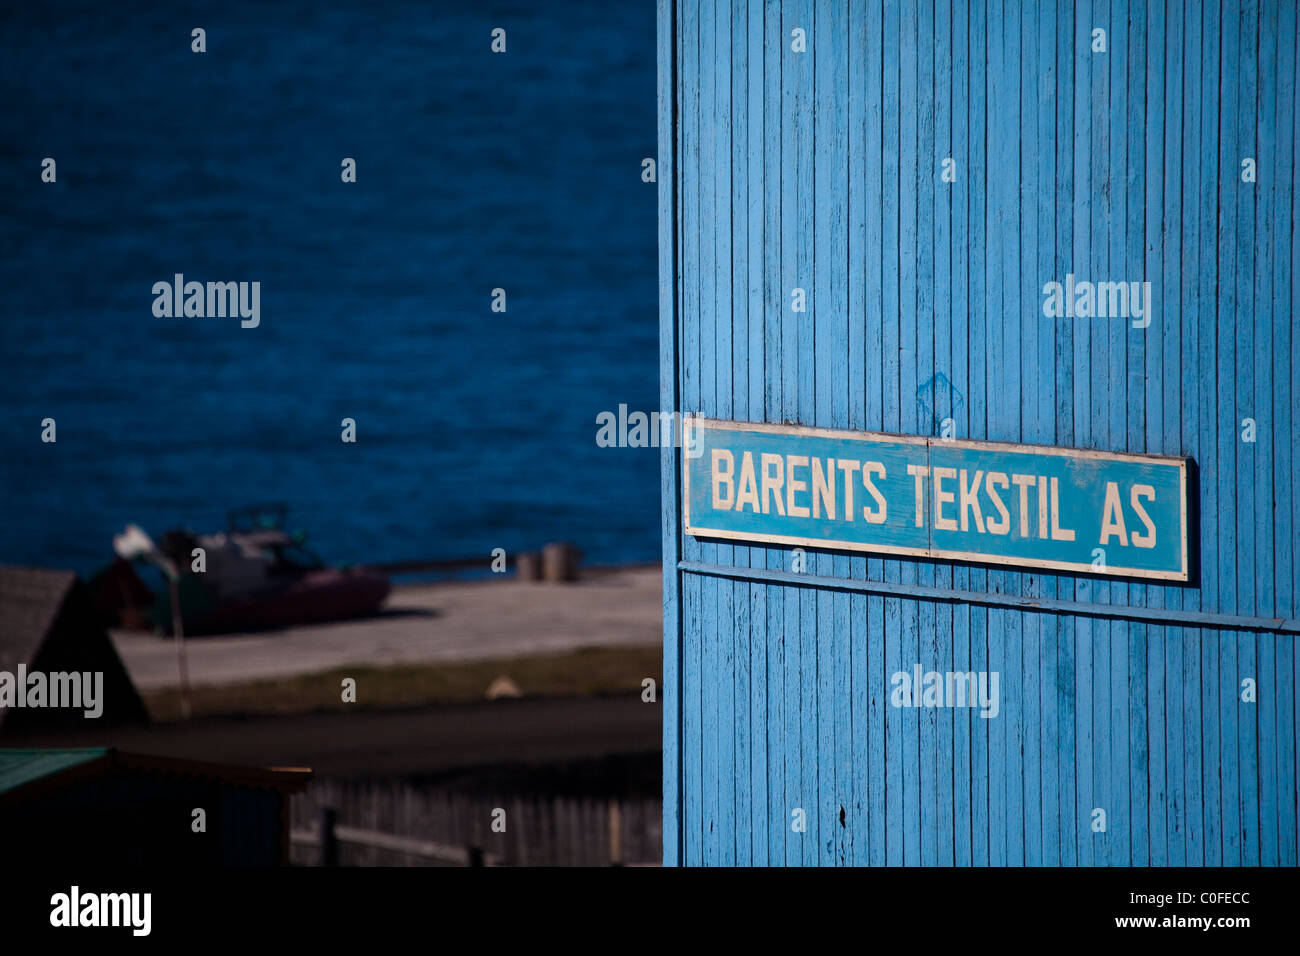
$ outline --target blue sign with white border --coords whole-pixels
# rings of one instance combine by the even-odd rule
[[[1189,580],[1187,458],[896,435],[714,420],[687,417],[684,444],[684,516],[686,533],[696,536],[1171,581]]]

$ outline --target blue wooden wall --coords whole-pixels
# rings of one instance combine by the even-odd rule
[[[659,0],[662,407],[729,419],[934,435],[936,415],[954,419],[957,437],[1191,456],[1198,466],[1200,580],[1191,588],[810,551],[806,575],[793,573],[789,550],[701,541],[680,532],[680,452],[664,454],[665,712],[665,862],[670,864],[1291,865],[1297,864],[1297,506],[1300,502],[1300,208],[1296,188],[1297,4],[1289,0],[1039,2],[940,0],[865,2]],[[1044,318],[1042,286],[1066,276],[1152,282],[1155,319],[1143,330],[1122,319]],[[889,675],[920,663],[926,670],[999,671],[1002,709],[994,720],[967,709],[891,708]],[[791,311],[793,288],[807,290],[807,312]],[[943,158],[956,159],[956,182],[940,181]],[[1257,182],[1242,182],[1243,158],[1257,161]],[[1241,701],[1242,679],[1257,681],[1257,701]],[[792,52],[792,30],[806,31],[807,53]],[[1106,29],[1106,53],[1090,49],[1096,27]],[[806,810],[807,832],[792,831],[793,809]],[[1242,441],[1244,418],[1257,421],[1257,441]],[[1106,832],[1092,830],[1093,808],[1106,810]]]

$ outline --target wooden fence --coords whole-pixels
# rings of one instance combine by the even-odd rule
[[[655,864],[661,860],[662,802],[658,797],[577,797],[542,795],[494,796],[468,792],[448,785],[405,781],[360,781],[319,779],[292,801],[292,863],[299,865],[319,865],[326,857],[346,866],[473,865],[593,866]],[[494,811],[504,810],[504,832],[493,832]]]

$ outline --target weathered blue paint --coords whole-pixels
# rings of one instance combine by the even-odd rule
[[[739,540],[1180,581],[1188,580],[1187,462],[1181,458],[1110,454],[1092,451],[715,421],[690,416],[684,428],[683,521],[687,535]]]
[[[1192,498],[1200,577],[1177,584],[810,549],[807,574],[792,574],[789,549],[684,534],[681,453],[664,449],[665,715],[665,859],[666,863],[1029,865],[1295,865],[1297,861],[1297,507],[1300,503],[1300,272],[1296,4],[1278,0],[1054,2],[925,0],[856,3],[660,0],[661,321],[664,407],[720,419],[935,438],[949,418],[956,439],[1187,457],[1198,464]],[[999,672],[1001,701],[996,719],[958,708],[891,707],[891,676],[923,671]],[[1151,282],[1151,319],[1045,316],[1045,284],[1075,281]],[[1093,29],[1106,29],[1106,53],[1091,52]],[[792,51],[792,30],[806,31],[807,53]],[[1257,181],[1241,180],[1244,158],[1257,162]],[[1243,419],[1255,421],[1257,441],[1242,441]],[[941,179],[944,158],[955,159],[955,182]],[[793,289],[804,289],[806,312],[793,312]],[[791,830],[794,810],[806,812],[806,831]],[[1095,809],[1107,813],[1104,833],[1090,826]],[[1255,701],[1241,699],[1245,679],[1256,682]]]

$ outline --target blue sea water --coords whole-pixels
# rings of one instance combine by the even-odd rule
[[[0,26],[0,266],[5,301],[0,376],[0,561],[92,571],[111,558],[111,536],[131,521],[158,535],[167,528],[222,529],[229,507],[283,500],[316,549],[334,563],[469,556],[571,539],[595,562],[657,559],[658,459],[655,450],[596,447],[598,411],[657,407],[656,187],[641,181],[641,160],[656,148],[654,5],[650,2],[444,3],[225,2],[9,4]],[[151,287],[178,272],[188,280],[261,282],[261,326],[244,330],[236,318],[155,318]],[[42,158],[57,160],[57,184],[40,182]],[[340,182],[342,158],[356,158],[357,183]],[[207,53],[191,53],[191,28],[205,28]],[[489,51],[493,27],[506,29],[507,53]],[[341,419],[356,419],[357,443],[341,442]],[[41,443],[42,419],[56,419],[57,443]],[[506,289],[507,312],[490,311],[492,289]]]

